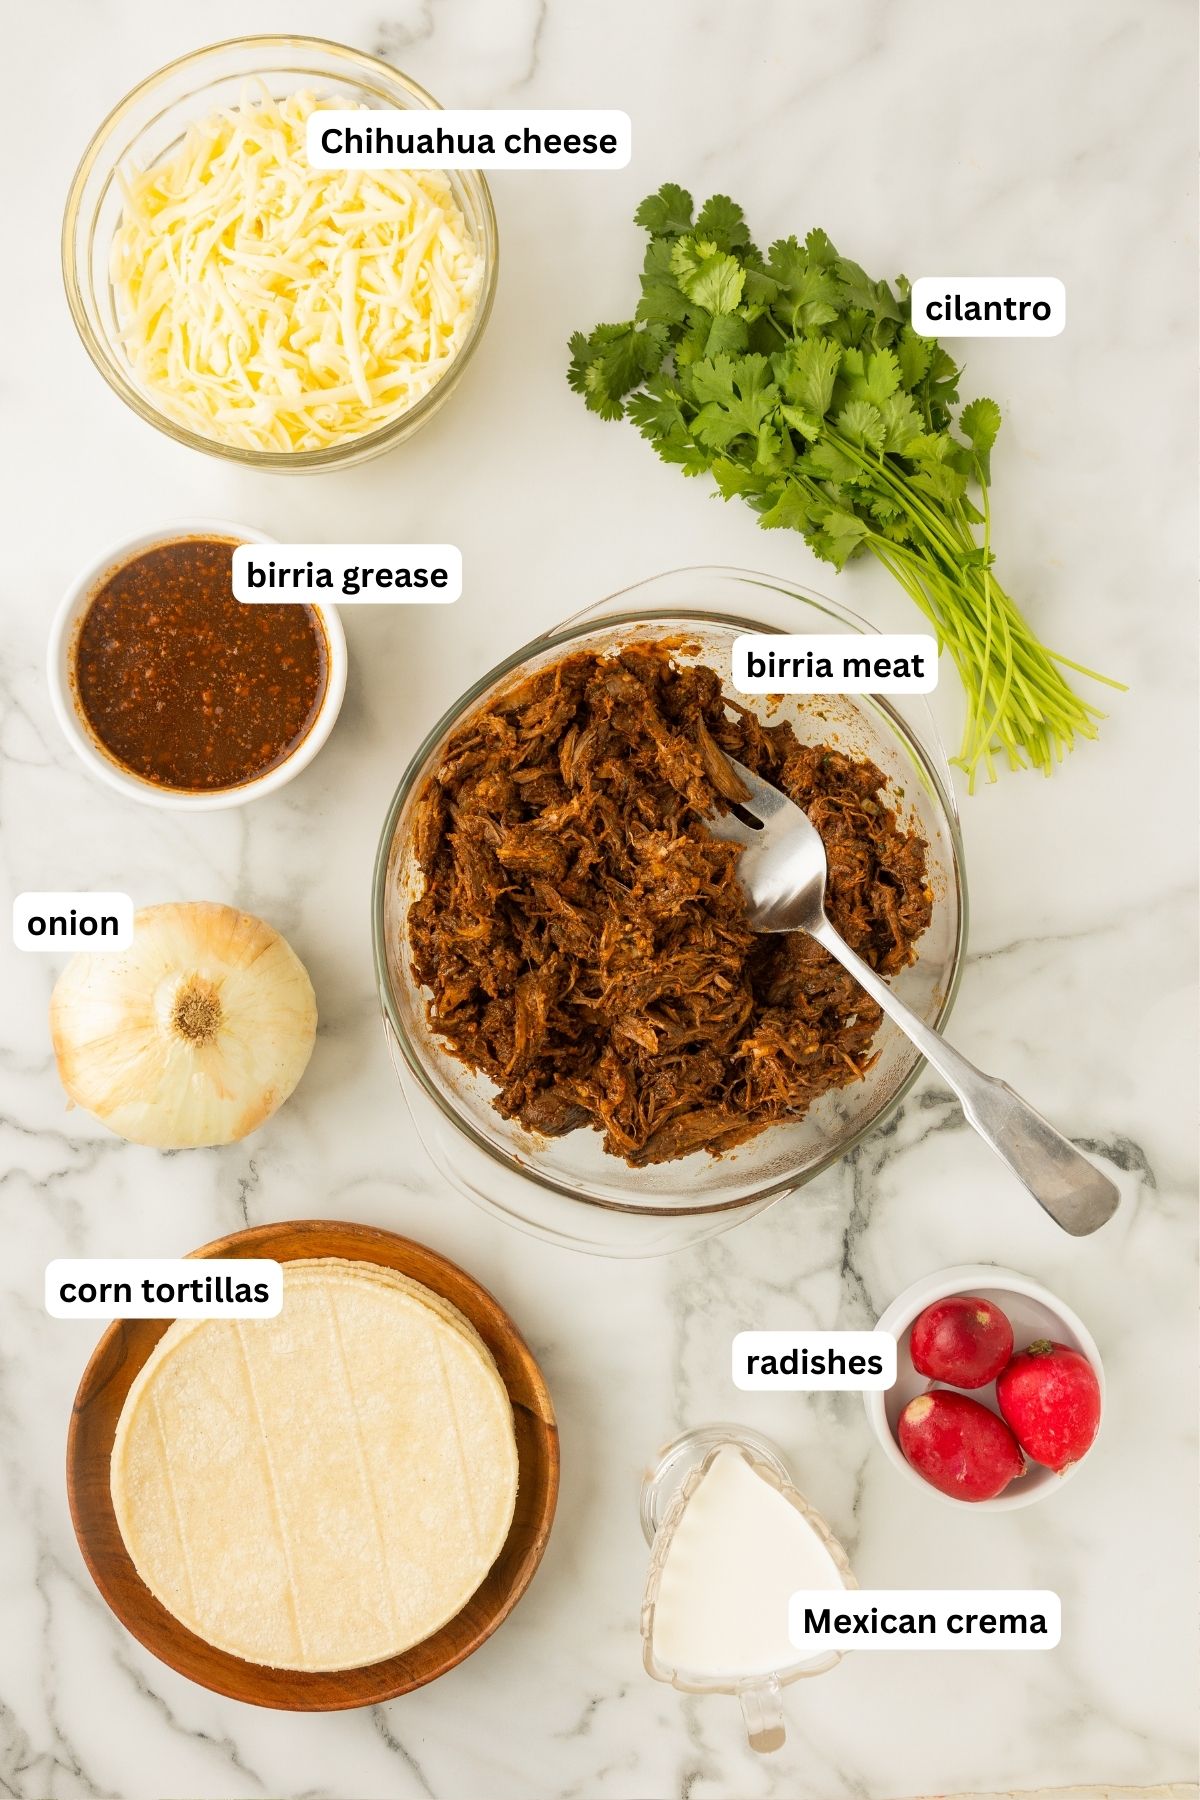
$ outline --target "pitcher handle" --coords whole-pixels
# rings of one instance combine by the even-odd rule
[[[737,1693],[750,1747],[757,1752],[766,1754],[779,1750],[785,1742],[786,1732],[781,1700],[781,1688],[777,1676],[772,1675],[739,1685]]]

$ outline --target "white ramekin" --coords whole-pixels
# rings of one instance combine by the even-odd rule
[[[897,1381],[888,1392],[865,1392],[863,1397],[869,1422],[886,1456],[902,1477],[928,1495],[958,1509],[982,1513],[1010,1510],[1033,1504],[1061,1488],[1082,1464],[1076,1463],[1060,1474],[1029,1460],[1026,1474],[993,1500],[968,1502],[940,1492],[917,1474],[902,1455],[896,1434],[898,1417],[911,1398],[937,1385],[914,1369],[909,1352],[909,1328],[926,1306],[958,1294],[981,1297],[1001,1306],[1013,1326],[1015,1352],[1044,1337],[1079,1350],[1094,1368],[1100,1388],[1102,1429],[1105,1397],[1104,1371],[1097,1345],[1082,1321],[1065,1303],[1039,1283],[1013,1270],[989,1264],[969,1264],[937,1271],[918,1280],[896,1298],[879,1319],[876,1330],[889,1332],[897,1341]],[[970,1396],[997,1413],[992,1385],[970,1392]]]
[[[156,545],[189,537],[213,537],[265,544],[277,541],[261,531],[225,521],[201,519],[170,523],[114,544],[87,566],[68,588],[55,615],[48,644],[47,671],[52,708],[66,739],[93,776],[130,799],[161,808],[184,811],[216,810],[242,805],[281,788],[310,763],[327,740],[338,717],[346,689],[348,657],[345,633],[334,606],[310,601],[324,628],[328,659],[326,690],[315,722],[286,760],[257,778],[225,790],[191,793],[162,788],[121,767],[98,746],[80,711],[74,689],[72,659],[77,626],[106,576]]]

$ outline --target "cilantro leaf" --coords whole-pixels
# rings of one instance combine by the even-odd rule
[[[674,358],[678,370],[685,370],[696,362],[723,354],[740,354],[748,348],[749,328],[745,320],[737,313],[713,314],[700,306],[689,311],[686,334],[675,343]]]
[[[773,359],[774,372],[788,401],[819,419],[827,412],[831,403],[842,354],[836,342],[810,335],[792,344]]]
[[[805,439],[814,441],[820,437],[823,427],[823,418],[803,408],[784,403],[779,409],[782,418],[792,429]]]
[[[954,506],[965,493],[967,483],[966,477],[945,462],[925,462],[911,479],[912,485],[918,492],[933,498],[949,508]]]
[[[573,389],[583,395],[589,408],[606,418],[622,417],[624,396],[661,365],[668,344],[663,326],[640,327],[631,322],[623,325],[602,325],[595,328],[589,338],[578,332],[570,339],[571,361],[567,377]]]
[[[805,251],[810,264],[817,266],[831,266],[839,262],[838,253],[826,233],[820,228],[812,228],[805,237]]]
[[[745,320],[739,313],[719,313],[712,318],[704,354],[710,359],[724,353],[742,354],[748,349],[749,329]]]
[[[642,435],[652,440],[686,428],[681,395],[666,375],[655,375],[650,378],[643,389],[632,395],[625,405],[627,414]]]
[[[740,435],[756,436],[777,405],[779,391],[769,379],[769,363],[759,354],[734,358],[723,355],[696,364],[691,371],[693,391],[701,406],[691,426],[695,437],[717,449],[725,449]]]
[[[916,334],[910,324],[906,324],[897,340],[896,353],[903,386],[911,391],[917,387],[928,370],[933,350],[932,342]]]
[[[841,569],[850,558],[861,550],[865,540],[870,534],[870,527],[854,513],[837,506],[831,506],[823,511],[814,511],[808,540],[817,555]]]
[[[868,502],[868,509],[872,517],[882,523],[887,523],[902,516],[903,509],[899,501],[887,494],[873,494]]]
[[[949,439],[940,433],[921,433],[909,441],[904,453],[909,458],[920,461],[945,461],[951,447]]]
[[[682,336],[678,336],[674,343],[673,354],[676,371],[686,385],[691,365],[705,359],[712,315],[703,309],[689,308],[686,327]]]
[[[737,307],[741,300],[745,277],[742,267],[734,256],[718,251],[715,245],[689,236],[676,239],[672,250],[671,265],[679,286],[688,299],[714,313],[730,313]]]
[[[843,407],[837,418],[838,429],[853,442],[876,451],[882,451],[886,435],[886,426],[878,408],[866,400],[856,399]]]
[[[695,230],[697,237],[711,241],[720,249],[726,251],[743,248],[750,244],[749,234],[742,208],[724,195],[714,195],[707,200],[696,219]]]
[[[847,397],[851,400],[864,400],[878,406],[895,393],[900,384],[900,371],[897,356],[888,348],[864,355],[861,349],[853,348],[843,352],[841,371]]]
[[[872,282],[859,265],[847,259],[838,258],[837,271],[844,288],[846,305],[862,310],[875,321],[886,320],[902,324],[904,317],[888,284],[882,281]]]
[[[800,485],[794,482],[787,482],[780,491],[772,506],[761,514],[760,525],[766,529],[795,529],[806,533],[813,528],[815,516],[819,510]]]
[[[693,200],[691,194],[677,184],[667,182],[655,193],[645,198],[635,212],[635,223],[656,235],[678,235],[692,230]]]
[[[883,448],[886,452],[901,454],[905,452],[909,443],[923,431],[923,422],[910,396],[898,391],[882,402],[878,409],[884,425],[885,433]]]
[[[984,482],[990,481],[990,451],[995,442],[1000,426],[1002,417],[1000,409],[995,401],[982,397],[976,399],[963,408],[959,420],[959,427],[970,443],[978,460]]]
[[[735,496],[740,496],[748,500],[761,499],[766,495],[774,492],[773,486],[761,473],[751,466],[718,455],[712,463],[712,472],[720,494],[727,500]]]
[[[779,291],[772,308],[791,329],[808,331],[836,319],[842,300],[841,286],[830,264],[810,256],[809,249],[792,237],[779,240],[771,246],[767,260],[767,269],[778,285]]]
[[[800,460],[800,467],[807,474],[818,480],[845,486],[854,486],[863,476],[857,464],[833,443],[822,442],[807,450]]]
[[[749,316],[754,316],[768,308],[778,295],[778,284],[756,254],[744,258],[745,285],[744,294]]]
[[[666,435],[653,441],[657,453],[663,461],[680,467],[685,475],[694,476],[708,472],[712,464],[712,453],[697,443],[685,427],[673,427]]]
[[[794,452],[791,447],[791,439],[788,433],[782,433],[770,424],[764,423],[759,426],[754,448],[754,466],[772,475],[782,472],[795,460]]]
[[[646,251],[641,278],[642,295],[635,314],[639,321],[675,325],[683,322],[687,316],[688,302],[680,288],[671,265],[672,238],[657,237],[651,239]]]
[[[958,366],[940,345],[935,345],[931,358],[929,370],[922,385],[922,394],[939,429],[945,429],[950,421],[949,407],[958,399],[957,379],[960,372]]]
[[[833,509],[824,522],[826,531],[850,545],[856,545],[869,535],[869,526],[855,514],[843,508]]]

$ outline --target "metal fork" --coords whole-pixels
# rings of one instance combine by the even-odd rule
[[[747,799],[733,811],[706,821],[714,834],[744,846],[738,872],[749,901],[750,923],[761,933],[806,931],[846,968],[862,988],[903,1031],[959,1098],[968,1122],[1062,1229],[1076,1236],[1089,1235],[1108,1221],[1119,1203],[1119,1190],[1080,1151],[1004,1082],[981,1072],[898,999],[886,982],[848,946],[826,917],[824,903],[828,861],[821,836],[798,805],[732,758],[726,759],[747,791]]]

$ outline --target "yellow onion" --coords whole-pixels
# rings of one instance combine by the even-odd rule
[[[216,902],[167,903],[138,911],[129,950],[76,955],[56,983],[50,1006],[51,1034],[60,1077],[69,1097],[126,1140],[165,1149],[220,1145],[239,1140],[262,1124],[291,1095],[310,1058],[315,1036],[317,1005],[307,971],[286,940],[260,918]]]

